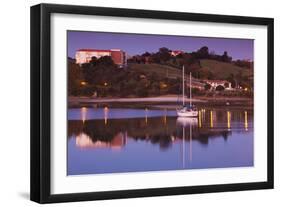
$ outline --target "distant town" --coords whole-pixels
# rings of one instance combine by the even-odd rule
[[[185,66],[187,84],[188,82],[188,75],[192,73],[192,92],[195,96],[202,97],[244,97],[251,98],[253,95],[253,68],[254,64],[252,60],[232,60],[227,51],[220,55],[213,52],[209,52],[209,48],[205,46],[193,52],[187,52],[179,50],[171,50],[165,47],[159,48],[158,52],[151,53],[147,52],[133,56],[129,56],[126,52],[121,49],[78,49],[75,55],[75,59],[68,58],[68,74],[69,72],[68,90],[69,96],[75,97],[80,96],[95,98],[123,98],[150,97],[177,95],[181,93],[181,89],[182,67]],[[187,89],[190,86],[186,85]]]

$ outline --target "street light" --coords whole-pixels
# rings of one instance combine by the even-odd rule
[[[79,83],[83,86],[87,85],[87,82],[83,81],[82,81]]]

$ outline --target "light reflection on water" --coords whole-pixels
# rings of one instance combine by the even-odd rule
[[[220,168],[227,167],[238,167],[253,166],[253,114],[251,110],[239,109],[218,109],[214,108],[210,109],[200,108],[198,118],[184,118],[176,117],[176,110],[160,109],[147,109],[111,108],[107,107],[101,108],[83,108],[73,108],[68,110],[68,175],[125,172],[150,171],[186,169]]]

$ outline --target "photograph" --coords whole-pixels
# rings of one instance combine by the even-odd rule
[[[216,14],[167,11],[125,8],[56,4],[39,4],[31,7],[30,56],[31,109],[30,164],[30,200],[40,203],[68,202],[192,194],[196,194],[267,189],[274,189],[274,18],[247,16],[237,16],[225,13]]]
[[[67,171],[66,176],[117,173],[134,173],[155,171],[204,170],[219,168],[249,168],[254,167],[254,73],[254,39],[231,38],[196,36],[186,36],[151,34],[123,33],[67,30]]]

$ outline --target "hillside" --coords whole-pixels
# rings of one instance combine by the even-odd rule
[[[129,69],[131,69],[137,72],[141,72],[147,74],[151,74],[155,72],[159,77],[164,78],[168,76],[168,77],[173,78],[181,78],[182,76],[182,71],[177,68],[175,68],[170,66],[158,64],[142,64],[130,63],[129,65]]]
[[[178,78],[181,79],[182,79],[182,70],[170,66],[158,64],[130,64],[130,69],[132,69],[132,70],[146,74],[150,74],[154,72],[157,73],[160,78],[163,79],[167,77],[174,79]],[[192,85],[195,86],[193,85],[204,87],[205,83],[204,85],[200,80],[192,77]],[[189,77],[187,76],[185,76],[186,80],[189,81]]]
[[[239,73],[241,71],[243,76],[249,76],[253,75],[253,70],[245,68],[240,67],[233,64],[222,62],[214,60],[204,59],[206,60],[200,60],[201,67],[209,70],[216,75],[220,79],[226,79],[231,73],[235,75]]]
[[[69,79],[69,82],[72,87],[69,93],[74,96],[81,96],[114,97],[152,97],[173,94],[178,94],[182,87],[182,70],[168,65],[153,63],[148,64],[140,63],[129,63],[127,69],[118,68],[111,60],[111,62],[104,58],[100,61],[93,64],[82,65],[82,71],[76,69],[81,66],[69,62],[69,77],[75,77]],[[204,89],[205,85],[204,79],[208,78],[217,79],[227,79],[231,74],[235,75],[242,71],[242,76],[235,76],[229,81],[234,84],[238,84],[243,88],[247,88],[251,89],[253,84],[250,79],[244,77],[251,75],[251,70],[249,69],[238,67],[230,63],[221,62],[212,60],[201,60],[201,69],[198,60],[195,67],[191,65],[187,66],[187,70],[192,70],[197,78],[192,78],[192,87],[194,90],[194,94],[199,94],[204,95],[209,92],[199,89]],[[186,84],[189,84],[189,76],[186,74]]]
[[[240,67],[230,63],[227,63],[214,60],[204,59],[206,60],[200,60],[201,67],[210,71],[217,76],[217,79],[225,79],[229,77],[231,73],[232,74],[236,75],[237,74],[241,71],[243,76],[249,76],[253,75],[253,70],[245,68]],[[181,78],[182,76],[182,71],[177,68],[172,67],[170,66],[158,64],[143,64],[129,63],[129,68],[133,70],[138,72],[142,72],[146,74],[150,74],[154,72],[156,73],[162,78],[168,77],[173,78]]]

